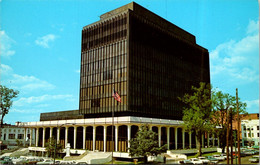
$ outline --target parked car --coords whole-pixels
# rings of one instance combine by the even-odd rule
[[[245,152],[241,151],[243,152],[240,152],[240,156],[243,157],[247,156],[246,155]]]
[[[254,156],[248,160],[252,163],[258,163],[259,161],[259,156]]]
[[[207,164],[211,162],[207,159],[205,158],[207,157],[199,157],[197,158],[203,162],[203,164]]]
[[[44,161],[38,162],[35,164],[54,164],[54,161],[49,159],[45,159]]]
[[[224,153],[220,154],[220,157],[221,155],[224,159],[225,161],[227,159],[227,155]]]
[[[182,160],[178,162],[180,163],[178,164],[191,164],[189,165],[194,164],[189,160]]]
[[[225,158],[219,155],[214,155],[212,156],[218,160],[218,161],[222,161],[226,159]]]
[[[256,153],[254,151],[250,150],[246,149],[248,150],[244,150],[244,152],[247,156],[250,155],[254,155]]]
[[[191,158],[190,161],[194,164],[203,164],[203,162],[197,158]]]
[[[217,159],[212,156],[208,156],[206,157],[210,162],[211,163],[217,164],[218,163],[218,159]]]

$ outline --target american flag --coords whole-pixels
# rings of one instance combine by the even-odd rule
[[[113,92],[113,97],[119,102],[121,102],[121,99],[119,95],[115,90],[115,88]]]

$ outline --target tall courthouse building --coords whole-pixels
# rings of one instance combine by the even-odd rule
[[[138,129],[141,124],[148,124],[152,130],[158,133],[159,145],[168,144],[168,149],[191,148],[195,148],[195,136],[190,132],[186,132],[183,128],[182,113],[184,105],[179,101],[178,97],[182,97],[186,93],[191,93],[191,86],[198,86],[200,81],[210,83],[210,78],[209,55],[208,50],[196,44],[195,36],[187,32],[139,5],[133,2],[126,5],[101,15],[99,21],[83,27],[82,34],[79,110],[47,113],[42,113],[39,122],[32,122],[22,123],[23,127],[36,130],[35,150],[45,146],[45,144],[50,137],[55,136],[65,147],[69,142],[72,149],[97,150],[106,152],[112,150],[113,144],[115,152],[125,152],[130,145],[129,140],[134,137]],[[112,95],[115,90],[121,97],[121,102],[116,101]],[[112,118],[112,112],[114,112],[114,118]],[[114,119],[114,128],[112,125]],[[112,140],[112,132],[114,133]]]
[[[177,97],[181,97],[186,93],[190,93],[191,86],[198,86],[199,82],[205,82],[210,83],[209,66],[209,55],[208,50],[196,44],[195,36],[187,32],[135,3],[131,3],[127,5],[101,15],[99,21],[84,27],[82,31],[81,77],[80,88],[80,103],[79,112],[86,117],[98,117],[102,116],[107,117],[111,116],[112,108],[115,112],[115,116],[130,116],[151,117],[182,120],[182,116],[183,104],[179,101]],[[122,96],[122,103],[118,103],[112,98],[113,88]]]

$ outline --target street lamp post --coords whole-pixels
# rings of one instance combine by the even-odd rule
[[[57,138],[56,136],[55,143],[54,156],[54,165],[55,163],[56,156],[57,142]],[[64,125],[68,125],[68,124],[72,125],[76,125],[73,123],[67,123],[63,124],[59,126],[57,126],[57,132],[58,130],[59,129]]]

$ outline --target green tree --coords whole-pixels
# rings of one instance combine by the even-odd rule
[[[232,96],[227,93],[223,93],[222,91],[218,91],[214,90],[212,93],[212,104],[214,116],[211,121],[212,125],[212,133],[216,134],[219,137],[220,145],[221,148],[223,153],[226,146],[226,141],[227,125],[228,121],[227,118],[227,114],[230,113],[230,117],[232,116],[231,120],[236,122],[237,118],[236,101],[236,97]],[[246,103],[241,102],[239,98],[238,99],[239,114],[247,114],[246,109]],[[231,131],[230,134],[231,136]]]
[[[1,100],[0,107],[1,122],[1,126],[0,126],[1,128],[3,124],[3,120],[6,114],[8,114],[9,111],[11,107],[13,102],[12,99],[16,97],[19,93],[19,91],[7,88],[7,87],[0,85],[0,96]]]
[[[212,107],[211,92],[211,88],[210,84],[208,84],[201,82],[199,87],[196,87],[192,86],[192,90],[195,91],[191,94],[185,94],[183,98],[178,98],[187,106],[185,106],[183,111],[184,115],[183,116],[184,126],[185,130],[190,131],[194,131],[195,133],[196,138],[198,139],[197,144],[198,154],[200,157],[201,153],[201,137],[210,127],[210,120],[212,112],[211,105]]]
[[[45,147],[47,151],[47,153],[49,156],[54,158],[55,150],[55,145],[56,147],[56,153],[58,153],[62,151],[63,147],[61,143],[58,141],[58,143],[54,137],[51,137],[46,144],[46,147]]]
[[[149,126],[147,125],[142,125],[136,135],[136,137],[130,140],[130,149],[129,147],[130,152],[130,156],[143,156],[144,158],[144,162],[147,163],[147,157],[150,156],[156,156],[167,150],[167,145],[162,145],[164,146],[159,147],[158,140],[158,134],[149,129]]]

